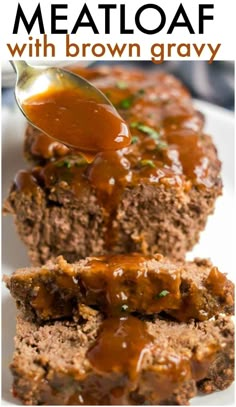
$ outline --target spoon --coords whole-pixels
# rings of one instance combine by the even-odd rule
[[[33,67],[29,65],[24,61],[10,61],[17,74],[17,78],[15,90],[15,95],[18,106],[28,121],[35,127],[49,136],[65,145],[82,153],[94,155],[103,151],[113,151],[121,149],[129,145],[131,140],[131,136],[127,126],[114,107],[104,94],[89,82],[80,76],[60,68],[52,67]]]

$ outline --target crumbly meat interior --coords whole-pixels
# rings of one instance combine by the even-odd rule
[[[88,351],[97,339],[103,322],[102,315],[84,307],[84,316],[79,323],[66,321],[49,322],[42,325],[28,321],[22,315],[18,317],[17,325],[16,348],[11,368],[14,377],[13,392],[26,404],[101,404],[188,404],[190,398],[194,396],[197,388],[206,393],[228,387],[233,379],[233,326],[228,318],[222,317],[213,320],[197,323],[178,323],[154,318],[150,321],[144,321],[145,327],[152,339],[140,363],[138,373],[134,376],[130,376],[119,370],[110,371],[108,376],[102,369],[98,370],[93,366],[93,359],[89,358]],[[112,342],[110,343],[111,350],[107,349],[108,353],[112,351]],[[97,354],[99,358],[100,349]]]

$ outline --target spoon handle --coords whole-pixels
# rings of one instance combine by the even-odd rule
[[[13,61],[9,61],[13,67],[16,73],[20,76],[27,67],[28,69],[28,65],[25,61],[21,60],[17,60]]]

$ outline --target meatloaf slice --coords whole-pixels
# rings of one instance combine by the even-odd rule
[[[132,135],[132,144],[127,148],[115,153],[99,153],[90,165],[79,157],[72,156],[66,149],[31,128],[27,132],[27,157],[42,165],[17,174],[5,206],[5,213],[13,214],[19,234],[29,250],[29,256],[33,264],[43,264],[49,259],[61,254],[70,262],[92,255],[139,252],[146,254],[161,253],[173,259],[183,259],[187,250],[191,250],[205,226],[208,215],[213,212],[216,198],[222,193],[222,183],[220,177],[221,164],[218,159],[216,149],[210,136],[203,133],[204,118],[194,107],[188,91],[172,76],[161,73],[149,73],[110,68],[80,70],[76,71],[90,80],[108,96],[130,127]]]
[[[79,324],[72,321],[49,322],[42,325],[27,320],[22,315],[18,316],[15,349],[11,369],[14,378],[13,387],[13,394],[28,405],[74,405],[145,404],[158,405],[169,404],[187,405],[196,392],[197,387],[204,392],[226,389],[233,380],[234,357],[233,326],[230,319],[221,317],[215,320],[197,323],[178,323],[156,319],[152,321],[143,321],[133,317],[107,319],[103,321],[100,314],[90,310],[85,313]],[[116,336],[108,337],[116,332]]]
[[[11,277],[5,277],[8,286],[19,307],[24,309],[33,315],[45,320],[71,316],[78,312],[80,304],[84,304],[97,307],[101,311],[108,315],[118,315],[122,312],[127,313],[152,314],[164,311],[180,321],[187,321],[193,318],[200,320],[206,320],[219,313],[232,313],[234,301],[234,285],[208,261],[197,259],[193,262],[188,262],[181,264],[175,264],[158,254],[153,257],[136,254],[130,255],[114,255],[89,258],[70,265],[61,257],[41,268],[30,268],[17,270]]]

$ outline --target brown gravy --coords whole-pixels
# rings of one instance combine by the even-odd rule
[[[160,312],[167,309],[177,309],[181,307],[180,284],[181,267],[176,267],[165,261],[161,262],[162,256],[157,254],[153,257],[134,253],[126,255],[111,255],[88,258],[82,269],[77,269],[69,265],[62,258],[58,258],[59,269],[52,270],[45,268],[41,269],[40,274],[30,273],[26,276],[19,276],[19,282],[30,281],[28,297],[29,303],[39,318],[46,319],[62,317],[72,314],[72,309],[79,309],[79,303],[97,307],[107,316],[115,316],[135,312],[143,314],[151,314]]]
[[[93,156],[97,153],[103,151],[113,151],[121,149],[129,145],[131,140],[131,136],[128,127],[125,122],[111,105],[103,103],[102,98],[98,94],[97,98],[88,94],[88,91],[72,87],[63,89],[50,88],[44,93],[35,95],[25,100],[23,104],[23,109],[26,113],[27,117],[39,128],[53,138],[59,141],[69,147],[82,153]]]
[[[124,317],[115,317],[104,320],[99,334],[94,344],[87,353],[87,357],[92,366],[98,371],[104,373],[118,373],[127,374],[130,379],[133,380],[137,377],[145,350],[152,341],[152,336],[147,332],[145,323],[139,319],[129,315]]]

